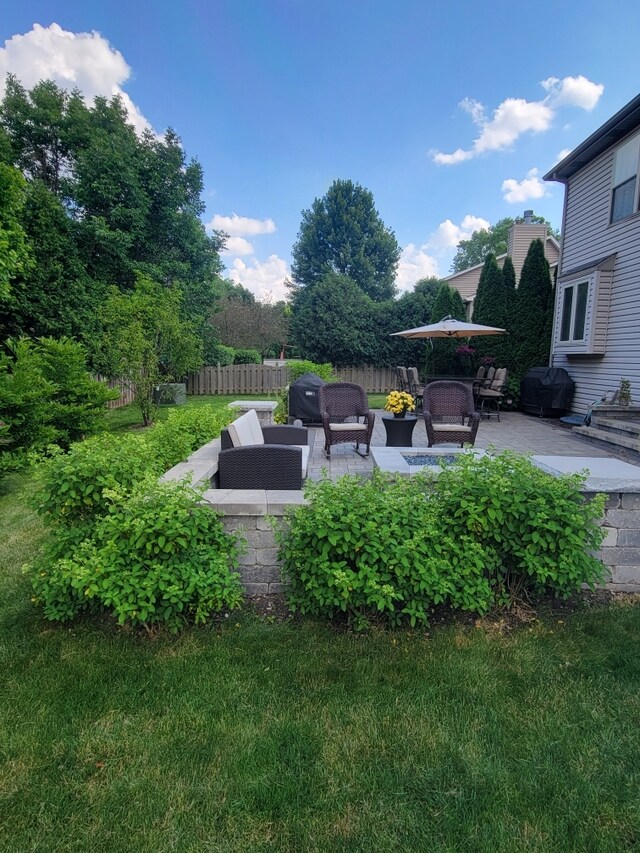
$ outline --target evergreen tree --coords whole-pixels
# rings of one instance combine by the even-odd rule
[[[472,322],[500,328],[507,328],[507,308],[506,291],[503,272],[498,265],[493,254],[489,254],[486,258],[480,278],[474,302]],[[498,337],[481,337],[474,338],[473,345],[476,351],[476,358],[479,359],[483,356],[491,356],[496,358],[496,363],[501,366],[504,355],[502,351],[502,340]]]
[[[498,338],[498,352],[500,364],[512,371],[515,363],[517,341],[513,334],[513,326],[516,309],[516,301],[517,297],[515,269],[511,257],[506,256],[502,270],[503,278],[505,307],[504,326],[507,330],[507,335]]]
[[[542,240],[534,240],[531,245],[523,266],[516,298],[516,310],[512,326],[516,349],[513,370],[513,375],[519,379],[532,367],[548,365],[551,345],[551,334],[554,297],[549,266],[544,253],[544,246]]]
[[[454,339],[435,338],[437,339],[427,339],[427,346],[426,373],[432,375],[457,375],[459,367],[455,352],[461,341]],[[443,282],[436,293],[431,316],[431,323],[437,323],[445,317],[461,320],[465,319],[464,305],[458,291]]]

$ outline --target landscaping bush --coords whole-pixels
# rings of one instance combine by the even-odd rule
[[[112,502],[108,492],[117,490],[118,494],[126,494],[150,474],[160,476],[164,470],[157,451],[144,435],[127,434],[119,436],[103,434],[72,445],[68,453],[59,453],[44,461],[38,468],[39,486],[34,495],[34,506],[50,527],[70,527],[90,524],[107,513]]]
[[[67,621],[83,611],[107,611],[121,624],[141,625],[147,628],[162,623],[174,632],[187,622],[203,623],[213,612],[238,606],[242,597],[239,576],[232,570],[237,564],[238,547],[235,538],[225,533],[219,518],[210,506],[198,504],[198,494],[183,483],[160,483],[147,478],[130,493],[116,489],[107,491],[107,513],[96,521],[90,535],[69,555],[49,563],[46,559],[39,564],[25,567],[25,572],[30,575],[34,592],[33,601],[42,606],[44,614],[50,620]]]
[[[167,470],[177,463],[185,460],[192,452],[220,435],[221,429],[237,416],[237,412],[227,407],[216,410],[210,405],[177,408],[169,411],[166,421],[157,424],[144,436],[156,456],[161,470]]]
[[[438,477],[434,497],[444,530],[453,538],[469,535],[497,560],[496,570],[489,575],[498,603],[508,603],[526,591],[535,594],[548,590],[565,598],[586,584],[592,587],[603,578],[603,564],[591,554],[600,547],[604,535],[599,523],[604,511],[605,495],[599,495],[587,502],[579,489],[585,480],[580,475],[552,476],[539,469],[528,458],[513,452],[476,459],[470,455],[463,455],[457,464],[442,471]]]
[[[14,342],[8,341],[8,354],[0,354],[0,420],[5,424],[1,452],[12,454],[14,459],[21,459],[26,451],[40,452],[53,443],[67,448],[73,441],[100,430],[106,411],[106,402],[118,396],[118,392],[110,390],[104,383],[92,379],[86,369],[86,354],[82,345],[69,339],[41,338],[35,341],[24,338]]]
[[[494,561],[496,556],[487,555],[468,533],[453,539],[443,532],[435,503],[426,499],[425,482],[422,478],[391,479],[376,473],[370,481],[348,475],[335,483],[325,480],[308,486],[306,492],[310,504],[288,510],[286,529],[278,533],[280,558],[283,562],[283,571],[290,582],[288,597],[292,610],[328,617],[344,611],[355,627],[363,627],[372,615],[379,614],[393,624],[407,619],[412,625],[428,622],[428,610],[434,604],[447,603],[454,607],[482,612],[488,610],[493,600],[491,587],[485,575],[487,558]]]
[[[592,554],[603,541],[598,521],[605,507],[603,495],[587,502],[580,492],[580,476],[551,477],[535,467],[528,459],[507,453],[477,460],[469,455],[442,471],[438,477],[389,478],[377,473],[370,481],[348,476],[335,483],[327,480],[307,486],[308,505],[288,510],[285,529],[279,533],[279,556],[290,583],[289,600],[292,610],[330,617],[343,610],[357,628],[378,612],[392,624],[407,620],[412,624],[427,623],[431,606],[441,604],[482,614],[495,605],[509,605],[524,595],[550,591],[562,597],[601,580],[604,567]]]
[[[209,362],[212,364],[216,364],[219,366],[226,366],[234,364],[235,351],[234,348],[220,344],[213,344],[209,351]]]
[[[258,350],[247,348],[237,348],[235,351],[233,364],[262,364],[262,359],[261,355]]]

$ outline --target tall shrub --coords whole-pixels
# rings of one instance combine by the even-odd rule
[[[513,336],[517,343],[514,372],[522,377],[531,367],[548,365],[550,355],[554,297],[549,266],[544,253],[544,243],[539,239],[532,242],[523,266],[516,298],[516,310],[513,322]]]

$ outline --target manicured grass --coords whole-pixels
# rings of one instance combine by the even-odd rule
[[[142,429],[142,420],[139,408],[133,404],[116,409],[108,410],[106,417],[106,429],[111,432],[117,432],[134,428]],[[189,407],[209,405],[217,409],[222,408],[232,401],[240,399],[265,400],[272,400],[276,402],[275,397],[270,397],[266,395],[235,395],[213,395],[189,396],[185,405]],[[159,406],[157,410],[157,421],[166,419],[168,412],[177,406]]]
[[[0,849],[10,851],[510,851],[623,851],[640,847],[640,606],[621,605],[545,620],[503,636],[492,628],[454,625],[430,633],[376,632],[360,637],[309,622],[276,624],[248,615],[232,615],[220,624],[153,639],[117,630],[109,622],[85,621],[59,626],[44,622],[30,604],[28,586],[18,567],[35,553],[45,534],[27,504],[29,477],[9,477],[0,486]]]
[[[106,417],[106,429],[111,432],[117,432],[125,430],[142,428],[142,422],[139,409],[134,405],[129,405],[118,409],[108,410]],[[275,397],[264,395],[204,395],[200,396],[188,396],[186,406],[194,406],[211,405],[216,409],[220,408],[237,399],[270,400],[276,401]],[[369,406],[374,409],[382,409],[387,395],[383,394],[368,394]],[[162,406],[157,409],[157,420],[164,420],[171,409],[176,408],[175,406]]]

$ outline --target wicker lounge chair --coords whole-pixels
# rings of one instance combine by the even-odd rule
[[[250,410],[221,431],[221,448],[218,459],[218,488],[235,489],[301,489],[306,472],[309,455],[308,432],[306,428],[286,425],[261,426],[254,410]]]
[[[473,396],[471,388],[463,383],[454,381],[435,381],[425,386],[423,399],[425,427],[429,446],[440,443],[454,443],[474,445],[480,420],[480,413],[474,410]]]
[[[355,451],[362,456],[368,455],[371,441],[375,417],[374,413],[369,410],[366,392],[362,386],[346,382],[327,383],[318,389],[319,404],[325,439],[324,452],[329,459],[332,446],[339,443],[355,442]],[[366,444],[366,454],[361,453],[359,449],[360,443]]]

